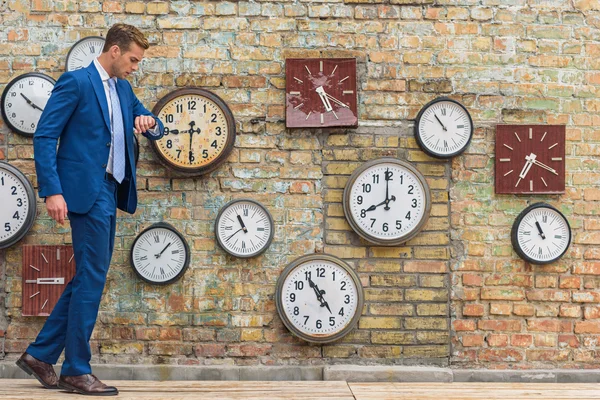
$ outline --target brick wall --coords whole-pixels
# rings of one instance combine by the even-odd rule
[[[600,5],[597,0],[554,1],[540,0],[403,0],[262,2],[7,0],[0,2],[0,90],[16,75],[33,70],[60,77],[69,47],[82,36],[103,34],[114,22],[130,22],[146,31],[152,43],[138,75],[131,79],[137,94],[150,109],[161,96],[180,86],[195,85],[212,90],[228,102],[237,120],[239,135],[229,161],[208,177],[172,179],[143,140],[138,171],[140,206],[135,216],[120,214],[115,252],[93,340],[94,362],[252,365],[357,363],[452,365],[458,367],[519,368],[552,367],[568,368],[599,367],[597,344],[600,334],[600,189],[600,104],[596,98],[600,83]],[[277,316],[273,299],[275,281],[286,264],[300,255],[317,251],[344,257],[358,272],[365,288],[366,302],[358,328],[340,342],[324,346],[306,345],[289,334]],[[341,197],[348,176],[362,162],[383,156],[396,156],[413,162],[427,177],[433,196],[432,213],[424,232],[401,247],[370,246],[351,231],[343,216]],[[285,130],[284,59],[292,56],[321,56],[358,57],[360,127],[355,130]],[[567,125],[567,192],[560,196],[495,196],[493,186],[494,139],[496,123],[542,123]],[[69,244],[70,230],[53,224],[40,201],[38,218],[28,237],[0,255],[0,357],[14,359],[36,335],[44,319],[21,317],[21,244]],[[183,280],[164,288],[147,285],[136,279],[127,260],[134,236],[151,224],[165,219],[185,233],[192,250],[192,265]],[[558,206],[570,220],[574,241],[563,259],[548,266],[528,266],[517,257],[510,244],[510,229],[515,217],[528,203],[544,200]],[[423,104],[440,95],[448,95],[467,105],[477,130],[467,152],[451,161],[434,161],[419,150],[412,135],[413,121]],[[256,198],[270,209],[277,227],[271,248],[257,259],[239,260],[226,256],[214,241],[213,225],[218,209],[231,198]],[[12,134],[0,120],[0,158],[20,167],[35,183],[31,140]]]

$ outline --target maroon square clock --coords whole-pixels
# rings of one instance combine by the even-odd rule
[[[495,175],[495,192],[510,194],[557,194],[565,192],[565,125],[497,125],[496,134]]]
[[[286,60],[286,127],[291,128],[353,127],[358,126],[356,58],[295,58]]]

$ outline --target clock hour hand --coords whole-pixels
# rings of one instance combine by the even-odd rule
[[[180,133],[178,129],[172,129],[174,130],[169,130],[168,133],[173,134],[178,134]]]
[[[241,226],[243,231],[245,232],[243,233],[247,233],[248,231],[240,215],[237,215],[237,218]]]
[[[542,238],[543,239],[547,238],[546,237],[541,227],[541,226],[537,220],[536,219],[535,223],[538,230],[539,234]]]
[[[310,277],[308,277],[309,286],[312,288],[316,295],[317,299],[320,303],[321,307],[327,307],[327,308],[331,314],[331,311],[329,307],[327,302],[324,300],[323,296],[326,292],[323,290],[319,290],[318,286],[312,281]]]
[[[62,278],[39,278],[31,280],[26,280],[25,283],[46,284],[51,284],[60,285],[64,284],[64,277],[60,277]]]
[[[22,93],[20,93],[20,94],[32,108],[37,109],[41,111],[45,111],[43,109],[38,106],[32,101]]]
[[[445,132],[446,130],[447,132],[447,129],[435,113],[434,111],[434,115],[436,119],[440,124]]]
[[[326,93],[323,88],[324,87],[320,86],[315,89],[316,91],[319,95],[324,106],[326,111],[332,111],[332,108]]]

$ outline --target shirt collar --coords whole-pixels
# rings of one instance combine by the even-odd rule
[[[93,62],[103,82],[107,81],[110,79],[111,79],[109,75],[106,71],[102,66],[98,60],[98,58],[95,58]]]

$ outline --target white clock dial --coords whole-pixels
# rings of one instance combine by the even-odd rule
[[[224,206],[217,217],[215,224],[215,232],[219,245],[230,254],[237,257],[246,258],[255,256],[265,251],[272,241],[274,230],[272,217],[265,207],[253,200],[247,199],[233,200]]]
[[[12,80],[6,87],[3,93],[1,101],[2,113],[3,118],[10,128],[17,133],[27,136],[33,137],[42,113],[50,96],[55,83],[54,79],[41,73],[26,73]]]
[[[414,167],[407,163],[396,159],[383,159],[365,164],[355,172],[349,181],[344,192],[344,208],[347,218],[351,225],[361,236],[370,241],[385,245],[396,245],[404,242],[417,234],[424,225],[429,215],[430,207],[430,199],[429,188],[424,178]]]
[[[566,218],[555,208],[545,203],[536,203],[523,211],[517,218],[513,226],[511,238],[516,252],[524,259],[529,262],[537,264],[546,264],[554,261],[561,257],[569,247],[571,239],[571,233],[569,224]]]
[[[153,225],[141,233],[136,239],[133,244],[131,254],[131,261],[134,269],[138,276],[147,282],[158,284],[165,284],[170,283],[178,279],[183,275],[189,264],[189,247],[181,234],[170,225],[165,223],[158,223]]]
[[[36,212],[36,205],[32,185],[22,173],[17,169],[1,161],[0,166],[0,204],[3,204],[0,208],[0,249],[10,246],[20,240],[27,232],[33,224]]]
[[[308,255],[300,258],[285,269],[278,281],[276,297],[277,307],[281,317],[286,325],[293,333],[306,340],[316,342],[329,342],[338,339],[348,333],[355,325],[362,311],[363,299],[363,291],[359,279],[352,269],[341,260],[331,256],[323,255]]]
[[[67,56],[66,63],[66,70],[71,71],[88,67],[94,59],[98,57],[102,52],[105,42],[104,38],[97,36],[90,36],[92,37],[87,37],[80,40],[72,46]]]
[[[456,101],[446,98],[439,98],[425,105],[417,117],[415,128],[415,135],[418,143],[425,152],[432,156],[439,158],[448,158],[461,153],[466,149],[472,137],[473,129],[473,125],[471,117],[465,107]]]

